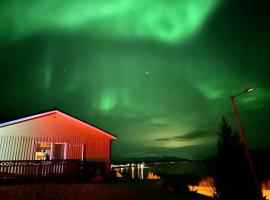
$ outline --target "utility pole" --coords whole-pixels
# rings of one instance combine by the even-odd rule
[[[250,172],[252,176],[255,188],[258,195],[258,197],[261,193],[258,181],[255,170],[251,155],[248,147],[248,143],[246,137],[244,133],[244,129],[241,122],[237,107],[235,100],[235,98],[245,93],[247,93],[253,91],[253,88],[247,88],[242,92],[235,96],[231,96],[230,99],[232,104],[234,116],[238,126],[239,132],[240,137],[243,144],[244,152],[247,159],[250,170]]]

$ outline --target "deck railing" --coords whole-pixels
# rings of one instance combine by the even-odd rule
[[[9,161],[0,161],[0,179],[7,178],[29,177],[41,177],[45,176],[49,177],[56,176],[69,176],[76,175],[80,173],[81,167],[81,162],[82,161],[78,160],[73,159],[75,160],[47,160],[49,161],[41,160],[31,160]]]

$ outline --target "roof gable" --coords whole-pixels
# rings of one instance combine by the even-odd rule
[[[8,122],[0,123],[0,128],[3,127],[8,126],[19,123],[24,122],[30,120],[31,120],[45,116],[50,115],[56,113],[56,110],[52,111],[51,111],[38,114],[26,117],[21,118],[19,119],[13,120]]]
[[[60,115],[60,116],[72,121],[80,126],[94,130],[105,136],[109,137],[111,140],[115,140],[116,138],[117,137],[103,130],[85,122],[67,114],[58,110],[54,110],[52,111],[46,112],[30,116],[7,122],[3,123],[0,124],[0,129],[5,127],[14,125],[19,123],[23,123],[28,121],[42,118],[46,117],[50,115]]]

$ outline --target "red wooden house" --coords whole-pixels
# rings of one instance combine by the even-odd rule
[[[111,142],[116,139],[116,137],[98,128],[57,110],[47,112],[8,122],[0,124],[0,161],[41,160],[45,159],[44,155],[47,154],[47,159],[52,160],[57,160],[74,159],[92,161],[101,161],[110,164],[111,150]]]

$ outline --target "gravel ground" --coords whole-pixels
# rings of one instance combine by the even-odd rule
[[[60,183],[42,183],[10,185],[0,185],[0,199],[3,200],[8,199],[33,200],[31,199],[48,200],[54,199],[58,200],[62,199],[69,200],[80,199],[103,200],[109,199],[110,200],[142,200],[146,199],[161,200],[172,200],[176,199],[181,200],[186,200],[197,199],[199,200],[210,199],[193,193],[185,195],[170,193],[163,189],[160,181],[151,181],[147,182],[141,181],[142,182],[137,182],[123,182],[101,183],[92,183],[82,184],[66,183],[68,184]]]

